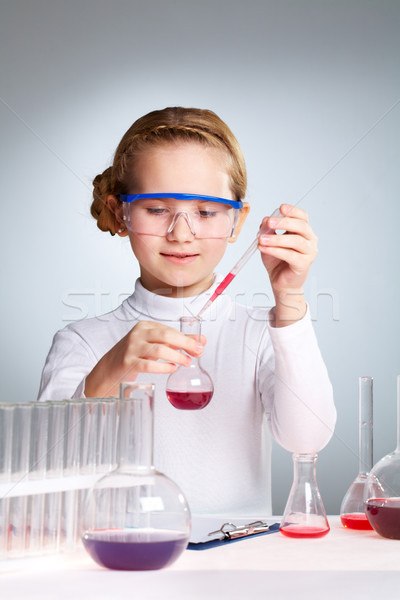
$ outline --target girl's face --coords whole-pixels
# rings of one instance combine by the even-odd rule
[[[214,269],[221,259],[226,249],[228,239],[196,239],[191,232],[185,218],[179,218],[170,234],[163,237],[129,232],[130,240],[133,251],[140,265],[141,279],[142,285],[147,289],[158,294],[175,297],[180,296],[194,296],[208,289],[212,283]],[[128,193],[148,194],[155,193],[192,193],[234,199],[230,186],[230,181],[223,154],[217,149],[205,147],[195,142],[169,143],[157,148],[150,148],[135,159],[135,169],[132,187]],[[190,207],[190,201],[180,201],[183,210]]]

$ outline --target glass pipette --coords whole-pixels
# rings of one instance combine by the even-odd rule
[[[274,231],[269,228],[264,228],[261,226],[257,235],[257,236],[249,247],[226,276],[220,284],[219,284],[210,298],[205,304],[197,315],[198,319],[208,309],[215,300],[226,288],[255,252],[258,246],[259,237],[261,233],[274,233]],[[272,214],[271,217],[283,217],[278,207]]]

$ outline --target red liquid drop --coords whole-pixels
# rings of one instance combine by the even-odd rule
[[[188,541],[187,536],[179,533],[170,532],[166,538],[157,532],[152,532],[150,541],[139,541],[134,533],[130,534],[120,530],[95,531],[85,534],[82,540],[85,548],[95,562],[104,567],[117,570],[153,570],[165,567],[173,563],[187,546]]]
[[[400,498],[372,498],[365,503],[366,509],[366,514],[370,523],[377,533],[384,537],[394,539],[400,539]]]
[[[288,525],[280,528],[281,533],[288,537],[297,538],[306,538],[304,537],[315,538],[325,536],[330,530],[329,526],[324,528],[312,526],[309,527],[305,526]]]
[[[187,392],[183,392],[168,390],[166,390],[167,397],[170,402],[174,407],[178,409],[189,410],[196,410],[201,409],[208,405],[213,395],[213,391]]]
[[[347,528],[359,530],[371,530],[373,529],[366,515],[362,513],[351,513],[347,514],[344,514],[340,516],[343,526]]]

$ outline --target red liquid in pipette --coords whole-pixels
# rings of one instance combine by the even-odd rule
[[[323,528],[319,527],[295,526],[290,525],[286,527],[280,528],[281,533],[288,537],[297,538],[314,538],[321,537],[328,533],[330,529],[325,527]]]
[[[340,516],[343,526],[347,528],[359,530],[371,530],[373,529],[367,518],[365,514],[361,513],[350,513],[348,514],[344,514]]]
[[[220,295],[231,282],[235,276],[236,275],[231,272],[230,271],[225,277],[222,282],[218,285],[214,292],[209,301],[211,303]]]
[[[189,410],[196,410],[201,409],[208,405],[213,395],[213,391],[187,392],[183,392],[168,390],[166,390],[167,397],[170,402],[174,407],[178,409]]]

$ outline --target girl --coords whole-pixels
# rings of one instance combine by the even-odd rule
[[[154,466],[177,482],[183,490],[194,513],[225,513],[258,517],[271,514],[270,481],[271,436],[289,451],[316,452],[330,440],[336,419],[330,382],[317,344],[303,294],[303,285],[317,252],[315,236],[302,209],[285,204],[280,207],[282,218],[264,218],[265,228],[286,230],[286,235],[260,235],[259,250],[273,289],[276,305],[271,311],[242,306],[223,293],[203,315],[201,343],[179,332],[179,316],[197,314],[223,278],[213,273],[229,243],[236,240],[250,207],[242,202],[246,189],[246,169],[241,150],[231,130],[212,111],[175,107],[149,113],[135,122],[120,141],[112,166],[94,179],[94,198],[91,210],[99,229],[128,238],[141,269],[134,293],[115,310],[105,315],[69,325],[55,335],[43,372],[39,400],[118,395],[120,381],[148,381],[156,383]],[[167,375],[201,354],[202,365],[214,381],[214,395],[208,407],[199,411],[180,411],[172,407],[165,395]]]

